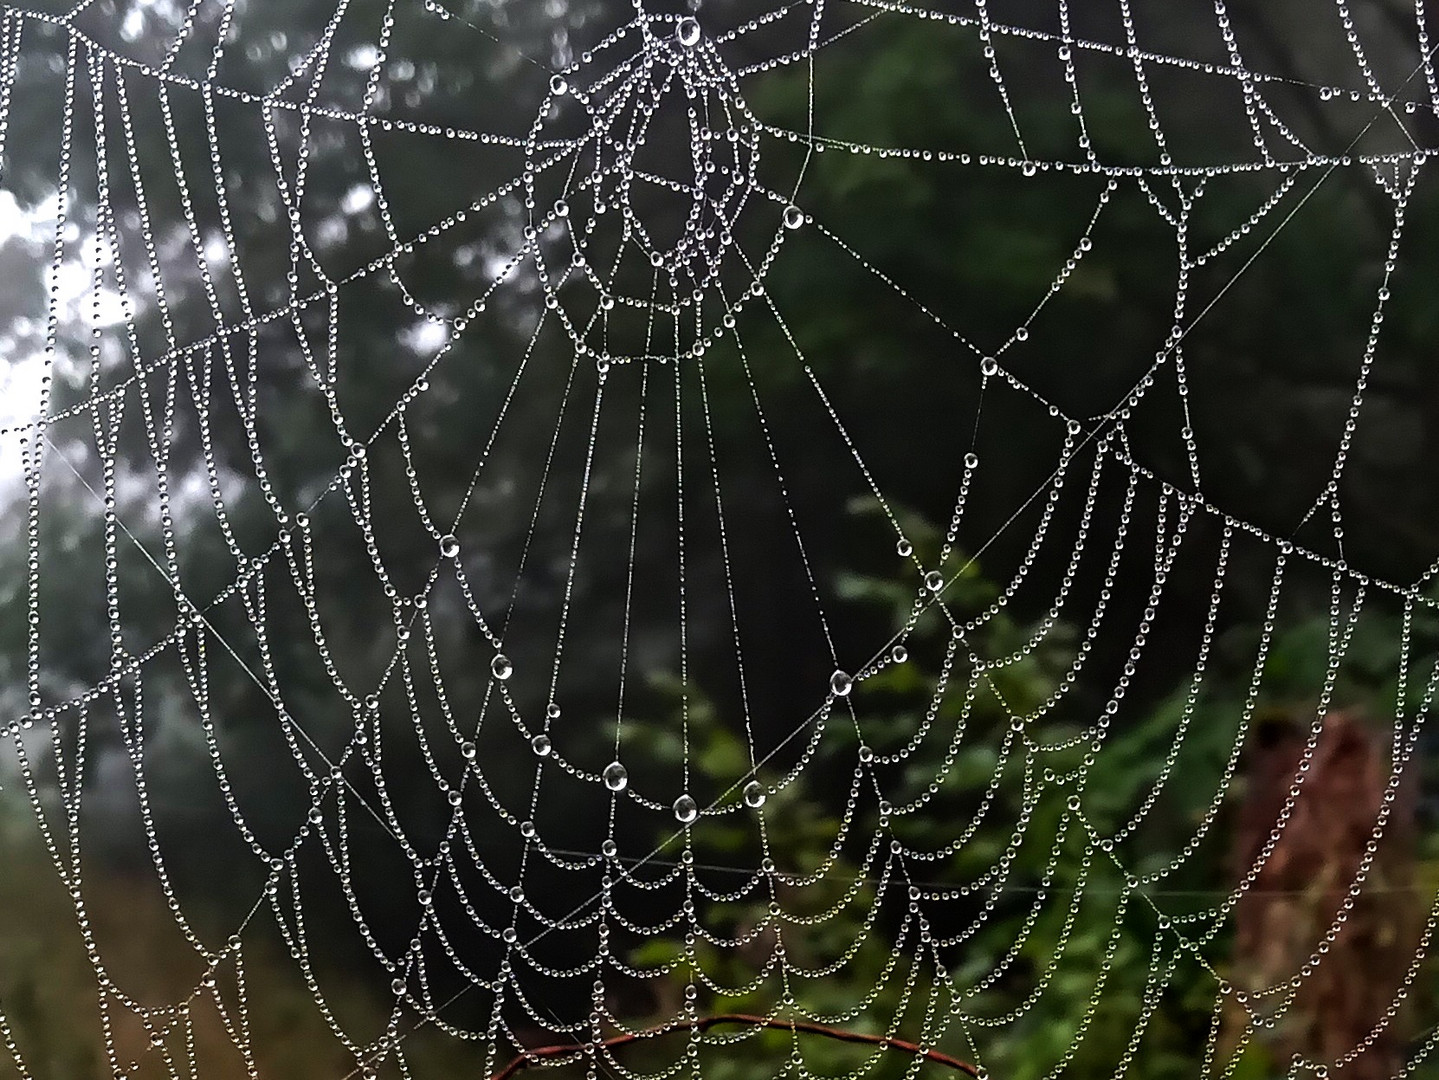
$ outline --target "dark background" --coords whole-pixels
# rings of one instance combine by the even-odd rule
[[[1234,805],[1254,789],[1230,752],[1345,709],[1378,738],[1418,739],[1406,789],[1420,827],[1395,857],[1412,866],[1386,918],[1404,935],[1433,890],[1433,797],[1421,728],[1436,637],[1426,570],[1439,558],[1434,197],[1419,153],[1436,135],[1413,10],[1373,1],[1351,6],[1356,51],[1337,12],[1299,3],[1244,5],[1220,26],[1208,5],[989,3],[994,30],[860,5],[826,5],[814,63],[789,62],[811,31],[808,4],[731,41],[723,33],[776,8],[747,0],[706,0],[698,18],[756,121],[756,182],[698,318],[712,332],[778,236],[784,241],[732,328],[695,358],[692,320],[651,350],[646,310],[618,304],[604,379],[558,323],[590,318],[599,294],[567,282],[549,311],[533,257],[493,281],[561,193],[582,225],[595,196],[551,168],[475,208],[548,151],[525,143],[561,70],[634,16],[624,2],[452,3],[448,22],[413,0],[354,0],[333,28],[323,73],[284,74],[325,38],[331,2],[198,4],[178,50],[179,6],[98,2],[20,16],[2,168],[16,207],[1,298],[15,416],[28,420],[41,356],[51,371],[43,466],[28,472],[34,429],[3,435],[9,494],[0,557],[0,701],[17,729],[0,762],[8,867],[0,912],[0,1001],[37,1076],[106,1074],[95,963],[143,1008],[192,996],[202,1072],[245,1068],[216,1006],[239,1001],[233,953],[207,963],[166,910],[217,953],[242,921],[255,1055],[265,1073],[340,1077],[363,1062],[398,1070],[393,1041],[427,1010],[481,1035],[465,1043],[426,1024],[399,1044],[416,1071],[496,1069],[521,1045],[587,1037],[599,924],[545,930],[613,885],[605,1009],[632,1026],[682,1017],[689,984],[702,1012],[770,1010],[786,991],[774,968],[747,992],[722,993],[690,971],[738,987],[755,976],[773,944],[768,908],[829,918],[784,929],[793,999],[850,1027],[919,1039],[939,963],[987,1025],[952,1022],[940,1044],[1004,1077],[1044,1076],[1075,1047],[1070,1074],[1197,1075],[1220,978],[1240,978],[1229,913],[1202,917],[1186,942],[1156,920],[1213,909],[1236,883]],[[688,105],[671,83],[633,167],[686,184],[693,179]],[[111,1002],[111,1041],[148,1071],[185,1052],[182,1025]],[[386,965],[414,936],[428,864],[445,841],[454,857],[398,1012]],[[681,235],[687,197],[640,182],[627,205],[663,247]],[[90,312],[96,235],[117,248],[131,315]],[[1283,1074],[1285,1024],[1242,1045],[1238,1077]],[[647,301],[667,284],[633,253],[615,270],[615,293]],[[788,1051],[780,1037],[705,1070],[777,1073]],[[897,639],[909,650],[832,702],[830,672],[866,670]],[[638,47],[633,33],[567,75],[587,86]],[[203,610],[205,626],[147,657],[177,626],[176,585]],[[65,888],[74,857],[98,960],[88,959]],[[767,858],[816,882],[774,881],[725,900]],[[670,803],[685,792],[716,810],[678,838]],[[594,778],[615,755],[617,718],[628,793],[613,801]],[[363,1049],[345,1048],[319,1019],[311,977]],[[540,129],[542,141],[585,130],[572,98]],[[771,795],[763,814],[734,808],[755,764]],[[977,454],[952,554],[941,550],[970,452]],[[1279,541],[1296,544],[1261,652]],[[1080,113],[1072,110],[1057,12],[1067,11]],[[661,923],[690,899],[696,923],[736,949]],[[615,208],[596,218],[592,263],[617,240]],[[464,991],[509,957],[509,992]],[[568,244],[552,229],[541,236],[546,267],[566,266]],[[52,288],[57,187],[64,176],[59,288]],[[1424,993],[1394,1030],[1422,1043]],[[950,892],[1000,866],[997,894]],[[416,311],[469,323],[452,344]],[[1184,518],[1156,601],[1156,558]],[[1223,545],[1223,599],[1203,640]],[[834,961],[863,936],[840,975],[804,978]],[[544,729],[554,751],[539,769],[529,740]],[[1126,897],[1124,876],[1158,871],[1179,864]],[[948,583],[935,604],[922,579],[936,566]],[[515,675],[498,683],[490,629]],[[387,53],[366,103],[380,33]],[[916,944],[920,915],[941,944]],[[953,652],[951,624],[976,621]],[[784,228],[790,197],[808,221]]]

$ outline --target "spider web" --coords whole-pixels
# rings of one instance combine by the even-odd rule
[[[1062,1075],[1126,998],[1116,1069],[1130,1068],[1168,994],[1200,983],[1216,1017],[1190,1072],[1232,1076],[1247,1045],[1288,1016],[1367,891],[1439,679],[1412,636],[1434,606],[1430,570],[1396,582],[1347,562],[1342,483],[1380,357],[1381,328],[1439,97],[1423,5],[1415,0],[1405,48],[1367,54],[1352,4],[1333,8],[1346,45],[1317,80],[1252,67],[1221,3],[1208,60],[1145,48],[1146,15],[1120,0],[1102,31],[1064,0],[1034,23],[1002,21],[997,4],[727,3],[536,8],[414,0],[298,8],[289,31],[250,32],[257,7],[232,0],[130,5],[88,1],[56,11],[6,7],[0,51],[0,138],[15,140],[19,116],[49,115],[48,157],[45,211],[25,226],[48,262],[41,306],[7,333],[43,370],[0,437],[24,495],[6,620],[25,627],[24,695],[6,728],[13,771],[93,972],[109,1072],[122,1076],[266,1072],[252,951],[278,947],[354,1075],[411,1074],[421,1046],[493,1075],[526,1047],[598,1075],[723,1074],[746,1054],[800,1076],[814,1047],[801,1033],[705,1027],[714,1011],[864,1030],[991,1068],[986,1046],[1079,972],[1090,986],[1043,1075]],[[1226,507],[1206,479],[1204,423],[1193,414],[1185,348],[1316,193],[1350,175],[1378,195],[1394,225],[1319,494],[1290,534]],[[1223,941],[1304,802],[1355,633],[1376,609],[1392,618],[1399,685],[1390,768],[1365,854],[1332,917],[1280,982],[1237,988],[1224,973]],[[886,207],[815,208],[806,181],[834,158],[906,163],[964,191],[966,174],[987,169],[1074,200],[1076,229],[1028,313],[999,333],[864,248],[856,223]],[[879,455],[863,391],[815,353],[784,291],[824,262],[841,266],[932,343],[934,377],[911,393],[953,399],[948,457]],[[1266,841],[1221,893],[1184,894],[1185,868],[1214,837],[1260,702],[1284,602],[1295,579],[1328,591],[1327,634],[1298,759]],[[1173,310],[1142,363],[1079,403],[1058,394],[1046,309],[1087,278],[1117,204],[1147,206],[1174,262]],[[917,31],[977,57],[1003,138],[990,146],[882,145],[826,124],[827,61]],[[127,820],[187,956],[179,990],[162,994],[115,971],[87,888],[91,834]],[[221,931],[177,883],[153,763],[158,739],[188,740],[227,835],[210,838],[247,892],[244,920]],[[1202,722],[1223,607],[1238,575],[1260,586],[1264,629],[1245,657],[1247,694],[1226,713],[1228,756],[1196,766],[1187,749]],[[1137,801],[1115,821],[1091,814],[1091,792],[1149,670],[1182,687]],[[903,613],[890,628],[852,619],[831,565],[838,535],[902,568]],[[412,44],[446,40],[515,88],[514,103],[481,110],[478,89],[439,109]],[[1152,143],[1135,160],[1110,160],[1084,85],[1097,65],[1117,65]],[[1351,1066],[1382,1040],[1417,984],[1436,920],[1432,909],[1370,1033],[1331,1060],[1294,1061],[1290,1076]],[[323,952],[336,919],[389,999],[385,1016],[359,1018]],[[1182,130],[1162,118],[1169,78],[1233,110],[1239,141]],[[1181,784],[1204,791],[1188,843],[1157,860],[1143,846],[1150,818]],[[790,860],[795,816],[822,794],[839,809],[805,866]],[[1250,216],[1214,227],[1205,197],[1236,177],[1263,188]],[[1068,152],[1051,157],[1025,120],[1035,86],[1067,121]],[[905,505],[915,474],[944,489],[947,519],[928,535]],[[1017,700],[1012,679],[1058,641],[1064,657],[1039,700]],[[48,546],[77,502],[101,526],[78,554]],[[851,1076],[925,1064],[876,1044],[841,1062]],[[403,336],[392,366],[358,360],[353,341],[381,326]],[[803,91],[787,127],[754,103],[783,78]],[[410,154],[444,165],[433,198],[395,175]],[[17,1074],[45,1076],[8,1011],[0,1025]],[[1192,648],[1162,630],[1178,581],[1203,600],[1184,609]],[[967,949],[999,924],[1015,933],[994,964],[968,965]],[[680,1033],[628,1055],[605,1041],[650,1024]],[[777,579],[800,583],[805,610],[776,613],[766,594]],[[1110,985],[1117,955],[1144,951],[1140,987]],[[1307,135],[1296,100],[1332,116],[1331,146]],[[49,583],[73,574],[91,607],[67,613]],[[263,147],[269,175],[236,173],[233,146]],[[454,265],[480,267],[462,298],[434,286]],[[1042,448],[1038,472],[1004,471],[1018,445]],[[283,261],[250,261],[258,235],[282,236]],[[997,590],[975,602],[975,567],[992,554]],[[804,488],[816,466],[839,476],[818,506]],[[1105,929],[1089,953],[1071,938],[1080,914]],[[899,719],[880,712],[899,685],[921,702]],[[301,445],[327,454],[302,476],[287,459]],[[1016,637],[996,630],[1019,608],[1039,613]],[[99,653],[63,656],[80,623]],[[129,792],[107,807],[97,768]],[[1404,1075],[1423,1069],[1434,1036],[1411,1051]],[[1220,1018],[1234,1010],[1241,1034],[1224,1046]],[[207,1025],[233,1053],[210,1061]],[[760,672],[793,672],[784,696]],[[1183,467],[1155,464],[1161,440]]]

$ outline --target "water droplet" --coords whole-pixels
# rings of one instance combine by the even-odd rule
[[[745,805],[751,808],[759,808],[765,803],[767,796],[764,786],[756,780],[752,780],[744,786],[742,794]]]
[[[495,655],[491,663],[491,670],[495,678],[503,681],[509,679],[513,672],[513,666],[508,657],[501,653]]]
[[[981,371],[984,376],[991,377],[997,373],[998,369],[998,362],[992,357],[984,357],[981,362]]]
[[[547,735],[543,734],[536,734],[531,741],[532,750],[538,757],[546,757],[551,753],[552,749],[551,741]]]
[[[966,468],[972,470],[978,467],[979,461],[977,454],[970,452],[965,455],[964,462]]]
[[[570,210],[568,203],[564,200],[558,200],[554,205],[554,211],[557,216],[563,218],[568,217]]]
[[[863,763],[868,763],[872,761],[874,757],[874,751],[867,745],[860,745],[858,753],[859,758]]]
[[[627,769],[618,761],[614,761],[605,767],[602,774],[602,778],[605,785],[610,791],[617,792],[623,791],[627,787],[628,781]]]
[[[558,719],[561,714],[561,708],[556,704],[552,703],[547,706],[546,712],[549,719],[554,720]]]
[[[317,825],[323,821],[323,813],[318,807],[314,807],[309,811],[308,818],[311,823]]]
[[[397,996],[401,996],[405,993],[406,985],[404,979],[397,978],[392,981],[391,986],[392,992]]]
[[[931,592],[937,592],[941,590],[944,584],[943,576],[937,571],[931,571],[925,575],[924,584]]]
[[[457,789],[451,789],[448,794],[448,802],[453,807],[460,807],[462,800],[461,792]]]
[[[907,661],[909,653],[906,647],[901,644],[896,644],[891,650],[891,659],[896,663],[903,663]]]
[[[830,676],[830,690],[836,697],[843,697],[848,695],[852,688],[852,678],[842,670],[837,670]]]
[[[785,208],[783,215],[783,222],[786,228],[793,230],[801,227],[805,222],[806,218],[804,213],[796,206],[790,205]]]
[[[618,851],[618,847],[615,841],[611,839],[606,839],[601,846],[602,854],[607,858],[612,858],[616,856]]]
[[[698,43],[701,37],[701,28],[698,20],[692,17],[686,17],[679,20],[677,27],[676,36],[681,45],[688,47],[692,47]]]
[[[527,820],[520,824],[520,831],[521,835],[528,839],[533,838],[536,834],[536,828],[533,822]]]
[[[467,760],[473,760],[476,755],[476,747],[474,743],[469,741],[461,742],[460,750],[463,757]]]
[[[555,74],[550,78],[550,90],[553,96],[561,96],[567,93],[569,88],[567,81],[563,75]]]
[[[445,558],[452,559],[458,556],[460,549],[459,541],[454,535],[450,534],[443,535],[439,542],[440,552]]]
[[[421,889],[418,894],[419,903],[423,906],[428,907],[432,905],[433,899],[431,891]]]
[[[901,538],[896,545],[896,551],[902,557],[909,557],[913,551],[912,545],[907,539]]]
[[[690,795],[686,794],[679,797],[672,806],[676,819],[682,824],[688,825],[697,819],[699,812],[698,805]]]
[[[518,937],[517,932],[514,927],[507,927],[502,933],[502,937],[505,942],[509,944],[515,943]]]

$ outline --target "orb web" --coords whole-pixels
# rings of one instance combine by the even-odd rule
[[[23,639],[7,662],[4,782],[67,918],[69,948],[95,996],[97,1041],[114,1076],[262,1073],[284,1052],[266,1004],[299,1001],[347,1076],[558,1065],[621,1076],[726,1075],[743,1055],[769,1075],[935,1068],[942,1052],[975,1076],[1135,1068],[1176,998],[1197,995],[1212,1018],[1184,1068],[1225,1076],[1299,1009],[1371,895],[1439,682],[1428,638],[1435,564],[1405,577],[1356,555],[1345,476],[1362,443],[1410,218],[1419,216],[1439,94],[1423,4],[1381,48],[1367,8],[1337,0],[1338,42],[1307,75],[1266,70],[1223,6],[1179,5],[1209,43],[1158,33],[1123,0],[1104,24],[1076,5],[921,5],[884,0],[533,5],[349,0],[264,12],[236,0],[141,4],[86,0],[72,7],[6,8],[0,45],[0,121],[18,245],[41,284],[6,330],[16,355],[3,450],[12,490],[5,616]],[[1308,456],[1324,460],[1312,499],[1281,527],[1263,497],[1233,509],[1217,452],[1245,402],[1190,363],[1311,202],[1347,177],[1388,217],[1335,424]],[[1288,966],[1237,985],[1224,949],[1309,809],[1360,640],[1378,635],[1394,682],[1389,753],[1362,856]],[[1294,595],[1325,600],[1293,756],[1253,852],[1219,888],[1189,889],[1189,869],[1219,838]],[[988,308],[990,250],[872,252],[892,230],[921,244],[932,227],[843,178],[860,163],[942,187],[945,214],[979,222],[1049,184],[1045,280],[1024,312]],[[1137,362],[1096,369],[1078,394],[1054,369],[1092,356],[1049,313],[1069,298],[1136,290],[1161,262],[1174,281]],[[949,54],[965,64],[964,107],[994,121],[966,145],[922,106],[893,126],[911,145],[866,138],[864,103],[910,54],[921,74]],[[875,418],[886,357],[847,356],[841,271],[862,280],[864,301],[926,345],[898,414]],[[177,958],[154,980],[95,891],[125,837]],[[1408,939],[1369,1029],[1326,1056],[1285,1061],[1291,1075],[1328,1075],[1382,1053],[1422,975],[1434,910]],[[0,994],[0,1035],[14,1071],[39,1077],[38,1035]],[[1258,632],[1238,649],[1218,644],[1233,594],[1258,596]],[[1148,845],[1179,790],[1190,817],[1173,850]],[[1395,1075],[1421,1075],[1437,1041],[1430,1030],[1406,1048]],[[816,1057],[816,1029],[862,1037],[851,1057]],[[887,622],[855,611],[883,565]],[[1151,230],[1132,252],[1109,225],[1122,214]],[[974,296],[933,288],[953,263]],[[926,524],[907,505],[924,491],[941,516]],[[1113,137],[1124,110],[1148,143]],[[214,893],[243,893],[238,920]],[[1222,667],[1242,691],[1212,690]]]

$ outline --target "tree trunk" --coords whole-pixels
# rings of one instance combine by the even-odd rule
[[[1297,1055],[1348,1080],[1384,1080],[1397,1074],[1403,1063],[1403,1034],[1397,1019],[1370,1037],[1386,1013],[1416,947],[1419,928],[1412,886],[1414,867],[1414,785],[1407,776],[1399,788],[1372,866],[1334,942],[1307,968],[1350,892],[1379,816],[1391,774],[1386,746],[1371,727],[1352,713],[1328,714],[1303,787],[1277,845],[1236,909],[1232,981],[1247,997],[1247,1013],[1254,1018],[1272,1018],[1275,1026],[1257,1031],[1253,1040],[1272,1054],[1275,1065],[1286,1069]],[[1249,762],[1247,791],[1240,809],[1235,849],[1236,872],[1246,876],[1267,845],[1298,769],[1307,735],[1299,723],[1285,720],[1262,726]],[[1226,1016],[1226,1044],[1233,1048],[1246,1020],[1238,1008]],[[1257,994],[1304,972],[1298,993]]]

